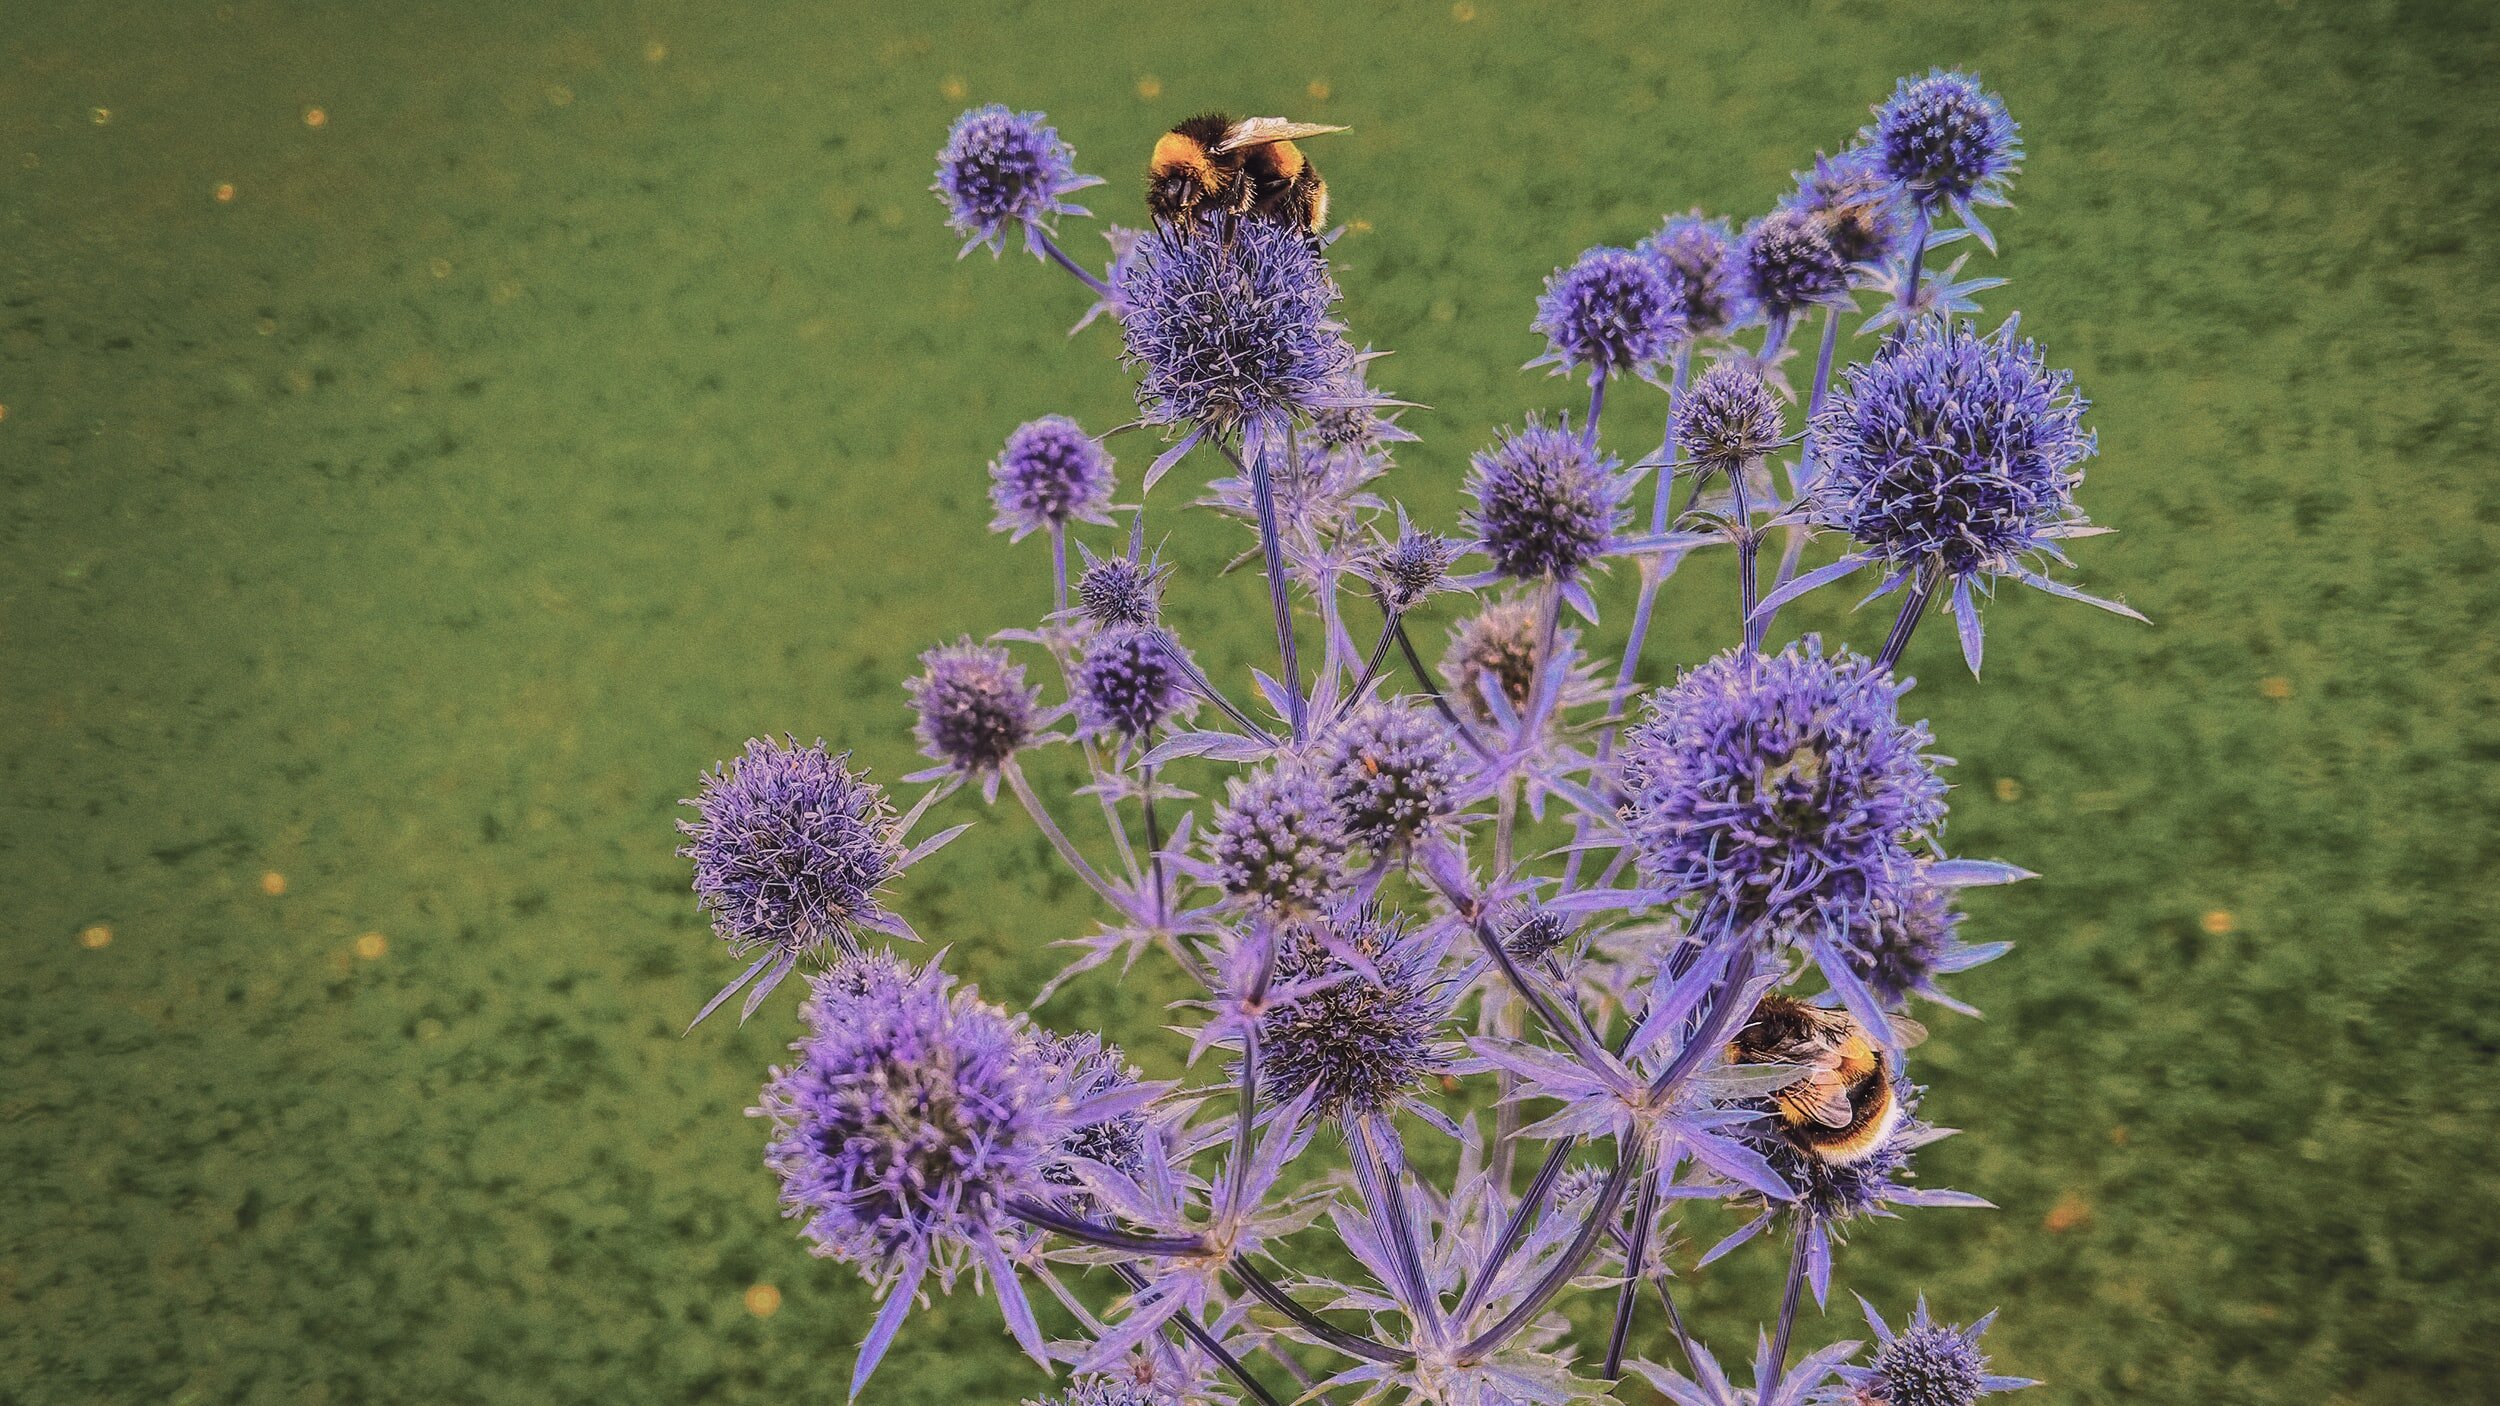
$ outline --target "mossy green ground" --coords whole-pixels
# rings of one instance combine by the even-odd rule
[[[2007,1310],[1990,1346],[2048,1402],[2422,1403],[2500,1390],[2500,1162],[2493,1157],[2497,799],[2494,342],[2500,323],[2494,12],[2472,4],[1458,6],[1251,5],[1201,19],[1098,5],[90,5],[20,0],[0,29],[0,617],[0,1400],[38,1402],[836,1401],[867,1300],[779,1221],[747,1106],[793,1015],[678,1032],[731,968],[693,913],[669,825],[699,770],[756,732],[822,735],[894,775],[912,762],[898,680],[927,643],[1031,620],[1044,556],[985,533],[982,464],[1017,420],[1060,409],[1105,427],[1126,413],[1109,331],[1063,336],[1084,299],[1030,259],[958,261],[924,185],[948,119],[974,100],[1046,108],[1131,217],[1130,171],[1160,123],[1206,105],[1351,123],[1324,151],[1351,234],[1338,253],[1352,326],[1396,354],[1379,379],[1430,410],[1395,487],[1429,519],[1448,519],[1464,454],[1496,423],[1573,393],[1520,372],[1538,278],[1591,242],[1631,242],[1669,208],[1759,211],[1903,72],[1968,63],[2007,95],[2031,146],[1993,297],[2080,375],[2103,440],[2085,503],[2122,535],[2082,545],[2083,581],[2143,607],[2152,629],[2035,596],[1996,605],[1984,687],[1931,630],[1910,659],[1960,786],[1952,843],[2047,876],[1974,902],[1973,932],[2021,946],[1961,986],[1988,1019],[1941,1018],[1921,1064],[1938,1120],[1971,1130],[1928,1157],[1928,1176],[2002,1205],[1873,1226],[1849,1245],[1840,1278],[1896,1311],[1922,1286],[1948,1316]],[[990,994],[1027,998],[1091,914],[1026,824],[1001,816],[910,879],[903,906]],[[912,1324],[871,1391],[890,1404],[1008,1401],[1039,1389],[986,1305],[960,1297]],[[1192,522],[1179,624],[1223,666],[1257,657],[1256,581],[1205,582],[1231,530]],[[1053,1010],[1170,1061],[1162,976],[1081,981]],[[1651,676],[1725,640],[1731,587],[1722,561],[1678,578]],[[1737,1351],[1776,1290],[1773,1256],[1754,1252],[1690,1282],[1700,1321]],[[1637,453],[1659,399],[1621,397],[1609,430]],[[1868,637],[1835,595],[1795,623]]]

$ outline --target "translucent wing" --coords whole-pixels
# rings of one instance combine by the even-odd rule
[[[1922,1024],[1905,1016],[1887,1014],[1886,1021],[1898,1046],[1905,1049],[1923,1043],[1928,1037],[1929,1032]]]
[[[1800,1085],[1788,1096],[1796,1109],[1820,1125],[1831,1128],[1846,1128],[1854,1119],[1854,1111],[1845,1082],[1828,1074],[1819,1074]]]
[[[1258,146],[1345,131],[1347,127],[1297,122],[1275,117],[1251,117],[1235,122],[1212,149],[1216,154],[1225,154]]]

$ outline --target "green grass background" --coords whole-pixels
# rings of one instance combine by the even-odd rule
[[[1362,5],[87,4],[17,0],[0,27],[0,1400],[20,1402],[836,1401],[867,1301],[779,1222],[746,1102],[793,1023],[789,1003],[679,1039],[686,1015],[733,970],[693,914],[669,824],[699,769],[760,731],[822,735],[893,775],[911,764],[899,679],[926,644],[1033,618],[1044,554],[984,533],[983,464],[1010,425],[1048,410],[1115,424],[1127,397],[1106,329],[1065,338],[1083,297],[1030,259],[957,261],[925,183],[949,118],[975,100],[1045,108],[1108,187],[1096,209],[1134,218],[1131,172],[1158,126],[1205,105],[1351,123],[1323,152],[1351,234],[1337,258],[1357,334],[1396,351],[1379,379],[1425,405],[1396,489],[1445,522],[1468,447],[1569,387],[1519,373],[1538,278],[1585,245],[1636,239],[1670,208],[1757,212],[1907,71],[1976,65],[2022,120],[2030,150],[1992,299],[2078,372],[2103,442],[2084,500],[2122,535],[2083,544],[2083,580],[2148,610],[2153,629],[2035,596],[1996,605],[1984,688],[1930,630],[1910,659],[1960,786],[1952,843],[2047,875],[1974,902],[1973,932],[2021,946],[1962,985],[1987,1020],[1940,1019],[1921,1066],[1938,1120],[1971,1130],[1928,1156],[1927,1175],[2003,1206],[1878,1225],[1852,1240],[1840,1278],[1896,1310],[1921,1286],[1955,1318],[2002,1306],[1999,1365],[2049,1381],[2032,1402],[2410,1403],[2500,1392],[2500,1159],[2493,1156],[2497,776],[2494,383],[2499,38],[2490,6],[2379,3]],[[994,996],[1027,998],[1091,912],[1024,823],[1000,817],[911,877],[904,910]],[[1039,1389],[984,1303],[958,1298],[912,1324],[871,1390],[889,1403],[1006,1401]],[[1204,577],[1238,538],[1193,520],[1179,625],[1225,667],[1258,656],[1256,581]],[[1162,977],[1081,982],[1053,1011],[1169,1061]],[[1776,1292],[1772,1256],[1752,1253],[1693,1281],[1699,1319],[1733,1349]],[[1678,578],[1652,676],[1726,639],[1724,562]],[[1619,398],[1612,435],[1636,453],[1660,398]],[[1869,637],[1834,595],[1797,623]]]

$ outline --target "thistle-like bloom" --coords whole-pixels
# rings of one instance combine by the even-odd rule
[[[1767,1116],[1752,1124],[1768,1165],[1795,1190],[1788,1198],[1744,1196],[1758,1211],[1750,1221],[1712,1247],[1698,1263],[1706,1266],[1748,1241],[1785,1215],[1794,1220],[1796,1233],[1804,1236],[1808,1280],[1818,1304],[1827,1301],[1832,1247],[1854,1220],[1895,1217],[1895,1206],[1988,1208],[1990,1203],[1969,1193],[1915,1185],[1914,1157],[1917,1150],[1953,1134],[1915,1118],[1920,1089],[1897,1081],[1894,1090],[1905,1112],[1898,1126],[1880,1145],[1856,1159],[1842,1164],[1808,1154]],[[1749,1106],[1768,1108],[1758,1100]]]
[[[693,888],[715,931],[739,957],[763,948],[752,967],[705,1006],[697,1023],[743,986],[761,976],[745,1007],[749,1014],[801,959],[857,950],[856,928],[911,939],[911,928],[881,905],[878,890],[949,835],[907,854],[883,790],[849,769],[849,754],[829,755],[821,741],[805,748],[786,738],[782,743],[751,739],[740,757],[705,776],[700,796],[680,803],[696,808],[696,819],[677,823],[689,842],[677,852],[694,864]]]
[[[1861,1295],[1860,1306],[1876,1338],[1876,1351],[1867,1367],[1840,1367],[1839,1374],[1856,1406],[1971,1406],[1984,1395],[2036,1385],[2034,1380],[1988,1373],[1989,1358],[1979,1350],[1978,1341],[1996,1317],[1994,1310],[1966,1327],[1939,1323],[1932,1318],[1922,1294],[1912,1316],[1897,1334]]]
[[[1676,293],[1655,261],[1629,250],[1600,246],[1583,253],[1575,263],[1548,276],[1534,327],[1548,338],[1549,350],[1527,366],[1553,365],[1558,374],[1585,365],[1592,380],[1618,378],[1628,373],[1647,378],[1689,331]]]
[[[1178,641],[1158,626],[1128,626],[1105,628],[1087,644],[1070,681],[1079,734],[1088,737],[1111,736],[1126,742],[1142,738],[1172,717],[1194,710],[1195,700],[1179,662],[1187,656]]]
[[[1737,254],[1737,240],[1729,221],[1722,217],[1707,217],[1697,211],[1672,218],[1637,246],[1637,251],[1652,259],[1665,278],[1674,308],[1682,315],[1689,336],[1696,339],[1725,334],[1759,319],[1760,312],[1745,284]]]
[[[1285,417],[1378,402],[1356,375],[1357,354],[1329,313],[1338,291],[1319,252],[1302,232],[1272,221],[1224,219],[1190,228],[1163,226],[1143,238],[1118,290],[1125,309],[1123,328],[1127,358],[1142,372],[1136,396],[1146,423],[1191,431],[1149,471],[1149,484],[1205,433],[1253,426],[1280,432]]]
[[[1101,628],[1152,625],[1159,620],[1162,581],[1168,570],[1158,560],[1134,555],[1098,556],[1079,543],[1084,563],[1075,592],[1084,618]]]
[[[1488,693],[1500,694],[1514,713],[1524,714],[1529,706],[1540,643],[1541,621],[1533,601],[1524,598],[1496,602],[1456,623],[1438,668],[1458,705],[1479,723],[1496,721]]]
[[[1786,443],[1780,405],[1759,373],[1739,359],[1731,358],[1712,365],[1676,403],[1672,417],[1672,431],[1683,454],[1703,479],[1717,473],[1736,473]]]
[[[1604,455],[1584,436],[1562,426],[1547,427],[1531,416],[1523,430],[1502,436],[1492,448],[1474,454],[1467,486],[1475,501],[1467,519],[1502,577],[1574,582],[1589,564],[1605,553],[1624,524],[1631,483],[1615,457]]]
[[[948,1287],[967,1264],[984,1268],[1011,1327],[1036,1360],[1048,1361],[1002,1238],[1012,1232],[1011,1204],[1053,1194],[1046,1172],[1062,1133],[1050,1070],[1018,1023],[933,966],[904,979],[820,982],[804,1010],[808,1033],[791,1047],[798,1059],[772,1072],[754,1112],[775,1124],[765,1162],[781,1179],[781,1200],[816,1253],[856,1266],[886,1300],[862,1350],[851,1389],[855,1395],[894,1336],[929,1269]]]
[[[1111,456],[1071,418],[1053,415],[1019,425],[1009,436],[999,457],[990,464],[991,500],[997,511],[990,529],[1011,532],[1011,541],[1074,521],[1108,524],[1115,470]]]
[[[1380,854],[1398,852],[1410,847],[1454,812],[1465,777],[1455,738],[1439,717],[1426,711],[1374,700],[1358,708],[1323,739],[1317,764],[1350,839]]]
[[[1971,217],[1971,205],[2007,205],[2004,189],[2018,169],[2023,152],[2017,127],[2000,99],[1982,89],[1975,75],[1935,68],[1926,77],[1901,79],[1890,99],[1876,109],[1876,121],[1861,137],[1873,148],[1885,171],[1928,216],[1951,208],[1992,248],[1986,229]]]
[[[1887,266],[1897,258],[1908,227],[1907,207],[1900,186],[1888,175],[1874,149],[1858,145],[1834,157],[1818,156],[1812,171],[1798,174],[1796,190],[1782,202],[1782,209],[1797,211],[1816,221],[1834,252],[1847,264]]]
[[[915,729],[924,754],[956,774],[988,777],[1032,739],[1041,713],[1039,690],[1026,684],[1024,668],[1003,648],[976,644],[967,637],[952,645],[931,649],[920,656],[924,671],[905,685],[917,715]]]
[[[1094,1375],[1077,1379],[1064,1392],[1039,1398],[1027,1398],[1022,1406],[1165,1406],[1163,1399],[1136,1383],[1116,1376]]]
[[[1873,562],[1897,579],[1924,576],[1923,590],[1949,585],[1970,668],[1979,669],[1980,630],[1973,583],[2000,576],[2141,620],[2132,610],[2048,579],[2025,562],[2034,554],[2063,563],[2059,540],[2097,534],[2073,499],[2083,462],[2096,451],[2096,438],[2080,425],[2087,403],[2074,393],[2069,373],[2049,370],[2034,342],[2018,339],[2011,321],[1985,337],[1969,325],[1924,324],[1887,346],[1870,364],[1850,367],[1814,427],[1818,467],[1815,520],[1848,533],[1860,547],[1836,563],[1796,579],[1764,602],[1765,609]]]
[[[1278,947],[1275,988],[1291,994],[1268,1012],[1259,1025],[1260,1073],[1290,1100],[1308,1095],[1311,1114],[1327,1120],[1386,1113],[1409,1102],[1421,1082],[1449,1068],[1453,1053],[1439,1037],[1457,992],[1441,975],[1438,946],[1367,910],[1287,930]]]
[[[955,122],[939,158],[933,189],[947,206],[949,227],[969,237],[958,257],[986,244],[995,255],[1003,250],[1008,225],[1022,224],[1027,250],[1041,257],[1052,220],[1060,214],[1086,215],[1087,211],[1064,200],[1065,195],[1103,182],[1101,178],[1076,174],[1072,151],[1040,113],[1015,113],[1002,105],[992,104],[966,111]]]
[[[1806,307],[1834,302],[1846,296],[1850,264],[1833,245],[1822,222],[1804,211],[1784,208],[1758,219],[1748,227],[1738,257],[1749,292],[1774,317],[1789,317]]]
[[[1919,876],[1920,849],[1945,816],[1944,791],[1925,724],[1902,722],[1896,704],[1905,686],[1846,649],[1828,656],[1810,635],[1773,656],[1732,650],[1696,668],[1654,700],[1649,718],[1629,733],[1618,765],[1624,818],[1642,869],[1665,899],[1698,898],[1706,933],[1752,932],[1803,943],[1837,959],[1869,924],[1874,904],[1903,901]]]
[[[1069,1128],[1062,1132],[1043,1171],[1045,1179],[1060,1188],[1079,1214],[1090,1214],[1093,1199],[1081,1191],[1075,1165],[1088,1162],[1132,1178],[1141,1171],[1146,1127],[1142,1112],[1128,1111],[1101,1120]],[[1073,1102],[1100,1102],[1134,1088],[1140,1076],[1125,1060],[1122,1050],[1090,1033],[1072,1035],[1040,1034],[1033,1054],[1060,1089],[1060,1096]]]
[[[1325,784],[1308,770],[1287,766],[1228,781],[1228,799],[1208,833],[1209,869],[1216,884],[1236,902],[1282,915],[1305,916],[1316,912],[1339,887],[1348,839]]]
[[[1445,589],[1453,589],[1448,576],[1450,566],[1464,552],[1464,544],[1439,534],[1414,528],[1405,521],[1401,509],[1400,530],[1395,540],[1381,546],[1359,570],[1377,589],[1384,607],[1399,614],[1412,610],[1431,595]]]

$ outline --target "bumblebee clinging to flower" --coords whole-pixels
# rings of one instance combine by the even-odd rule
[[[1768,993],[1727,1046],[1731,1062],[1798,1065],[1809,1072],[1769,1096],[1787,1138],[1808,1155],[1828,1163],[1846,1165],[1868,1156],[1892,1134],[1904,1117],[1888,1051],[1846,1011],[1818,1008],[1785,996]],[[1893,1038],[1905,1046],[1925,1039],[1925,1030],[1906,1018],[1889,1017]]]
[[[1217,112],[1187,118],[1157,140],[1148,168],[1147,205],[1157,221],[1186,228],[1189,222],[1223,213],[1274,220],[1318,236],[1326,226],[1327,190],[1317,171],[1295,143],[1297,139],[1347,130],[1338,126],[1294,122],[1282,118],[1256,117],[1235,121]]]

